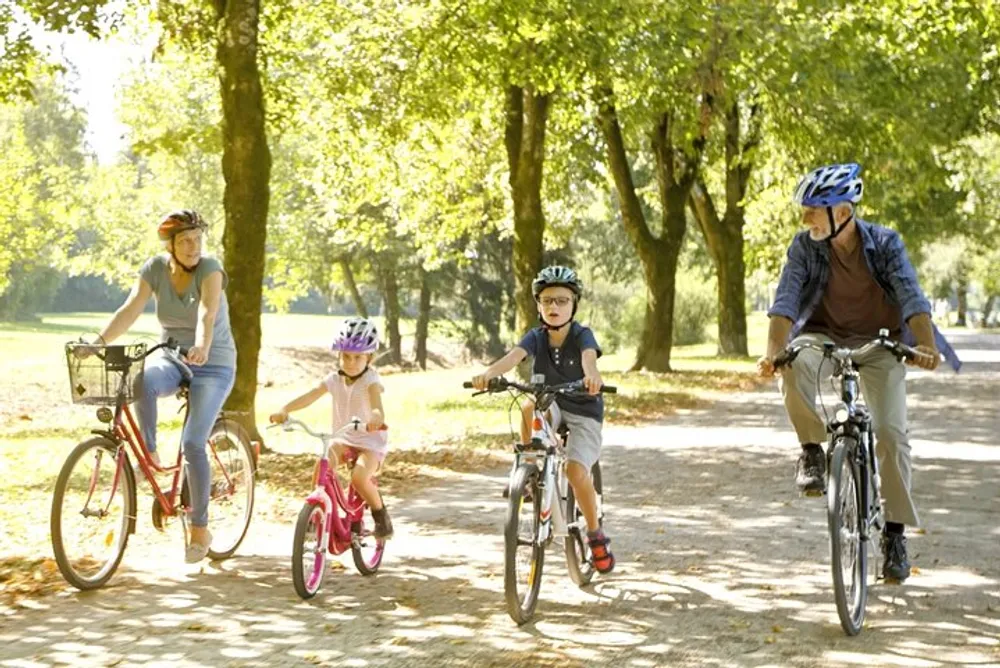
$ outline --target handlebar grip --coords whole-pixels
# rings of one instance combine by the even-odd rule
[[[779,369],[784,366],[788,365],[794,360],[797,355],[797,352],[783,351],[777,355],[772,362],[775,369]]]
[[[467,381],[463,382],[463,388],[469,389],[473,389],[474,387],[473,383],[470,381]]]
[[[177,350],[180,356],[186,358],[188,354],[189,350],[189,348],[182,347],[178,346]]]
[[[613,394],[617,394],[618,390],[617,386],[603,385],[601,389],[601,393]]]

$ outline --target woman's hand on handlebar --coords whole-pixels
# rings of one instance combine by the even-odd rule
[[[200,366],[205,364],[208,358],[208,347],[198,346],[193,346],[188,349],[184,359],[187,363],[196,366]]]
[[[270,415],[269,420],[272,424],[282,424],[287,421],[288,417],[288,411],[280,410]]]

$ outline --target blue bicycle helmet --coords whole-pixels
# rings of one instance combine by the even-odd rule
[[[862,167],[855,163],[829,165],[815,169],[802,178],[795,190],[793,198],[796,204],[807,207],[830,207],[842,203],[858,204],[863,194],[863,182],[859,175]]]

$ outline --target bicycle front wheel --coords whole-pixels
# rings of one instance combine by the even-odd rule
[[[587,585],[592,579],[595,572],[593,561],[587,538],[587,525],[582,511],[577,504],[573,487],[568,485],[565,514],[567,524],[568,534],[565,540],[565,550],[567,562],[567,569],[571,579],[576,585],[581,586]],[[602,498],[602,481],[600,463],[595,461],[591,471],[592,481],[598,498]],[[599,506],[598,513],[602,512]]]
[[[207,452],[211,473],[209,517],[209,527],[212,534],[212,544],[208,554],[211,559],[219,560],[231,557],[245,537],[253,512],[255,484],[255,469],[250,444],[239,437],[239,432],[232,429],[223,421],[218,421],[210,434]]]
[[[538,469],[535,465],[523,464],[515,473],[509,490],[508,509],[505,527],[505,568],[504,589],[508,613],[517,624],[523,624],[531,619],[538,601],[544,561],[544,547],[539,541],[541,496],[538,480]]]
[[[103,586],[112,576],[121,562],[136,515],[135,483],[132,470],[124,451],[107,438],[99,437],[82,442],[70,453],[56,481],[50,519],[50,527],[54,553],[59,569],[66,580],[77,589],[88,590]]]
[[[836,605],[842,627],[847,635],[854,636],[860,632],[864,620],[867,597],[867,545],[862,539],[861,529],[864,515],[860,474],[854,455],[854,441],[839,437],[834,443],[828,482],[828,524],[830,536],[832,572]]]
[[[321,586],[326,567],[326,551],[323,542],[323,532],[326,516],[322,505],[306,503],[300,511],[294,533],[292,565],[293,584],[298,595],[304,599],[309,599],[316,595]]]

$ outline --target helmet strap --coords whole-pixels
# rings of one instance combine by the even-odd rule
[[[353,382],[363,376],[369,369],[369,365],[367,363],[365,367],[361,372],[356,375],[350,375],[345,372],[341,369],[338,370],[338,375],[342,376]]]
[[[171,256],[175,264],[183,270],[184,272],[189,274],[194,272],[197,268],[197,264],[191,267],[184,265],[179,259],[173,249],[171,244]]]
[[[827,240],[831,241],[837,237],[854,218],[853,209],[850,216],[838,227],[836,225],[832,206],[827,206],[826,209],[828,216],[829,224],[831,233]]]
[[[542,328],[549,331],[558,331],[570,325],[575,318],[578,306],[578,299],[574,297],[573,310],[568,320],[562,324],[557,326],[549,324],[544,318],[540,312],[538,314],[538,319],[542,324]]]

